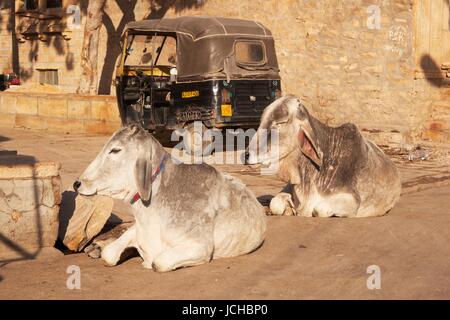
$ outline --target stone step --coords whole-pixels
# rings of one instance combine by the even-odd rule
[[[450,130],[449,130],[428,129],[427,129],[422,132],[422,139],[426,141],[430,141],[440,143],[450,143]]]
[[[447,115],[447,120],[445,119],[440,118],[436,120],[434,119],[432,119],[425,124],[425,128],[427,129],[434,130],[442,131],[446,131],[450,132],[450,115]]]
[[[432,111],[429,121],[433,122],[436,121],[442,121],[446,122],[450,121],[450,109],[436,109]]]
[[[450,129],[450,99],[448,100],[441,100],[433,102],[431,109],[431,114],[428,123],[426,124],[426,128],[434,130],[446,130]]]
[[[422,140],[420,143],[421,146],[425,148],[437,149],[442,150],[448,150],[450,153],[450,144],[448,141],[444,142],[442,142],[436,141],[438,142],[427,140]]]
[[[450,110],[450,98],[448,99],[444,99],[433,102],[432,107],[433,110],[443,109]]]

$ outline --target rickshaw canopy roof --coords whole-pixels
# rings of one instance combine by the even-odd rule
[[[177,81],[200,81],[210,79],[279,79],[279,72],[273,37],[269,29],[256,21],[214,17],[186,17],[155,19],[131,22],[127,24],[124,32],[131,34],[164,33],[175,33],[177,41],[177,70],[178,74]],[[250,42],[259,46],[261,60],[260,63],[251,64],[240,63],[236,57],[236,43]],[[243,50],[252,50],[246,48]]]
[[[224,36],[247,36],[272,37],[271,31],[256,21],[214,17],[201,17],[193,16],[189,17],[168,18],[145,20],[127,23],[126,30],[140,32],[149,32],[154,31],[179,33],[191,36],[194,41],[205,37]]]

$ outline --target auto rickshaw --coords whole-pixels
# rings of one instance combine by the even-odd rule
[[[126,25],[121,41],[122,53],[116,71],[116,86],[118,103],[122,124],[138,122],[144,127],[157,135],[162,132],[184,128],[192,133],[194,121],[201,121],[204,128],[257,128],[264,108],[281,95],[281,86],[278,66],[273,37],[270,31],[260,23],[254,21],[213,17],[177,17],[130,22]]]

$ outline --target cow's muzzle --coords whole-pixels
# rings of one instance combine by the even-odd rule
[[[244,155],[244,161],[246,165],[254,165],[259,164],[259,162],[258,157],[256,153],[252,151],[249,151],[247,150]]]
[[[77,192],[81,185],[81,182],[78,180],[76,180],[73,184],[73,189]]]

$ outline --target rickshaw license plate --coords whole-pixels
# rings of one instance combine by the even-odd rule
[[[231,104],[222,104],[221,107],[221,115],[223,116],[227,116],[231,117],[232,115],[232,108]]]
[[[193,91],[183,91],[182,94],[182,98],[187,98],[198,97],[199,95],[199,91],[197,90]]]

